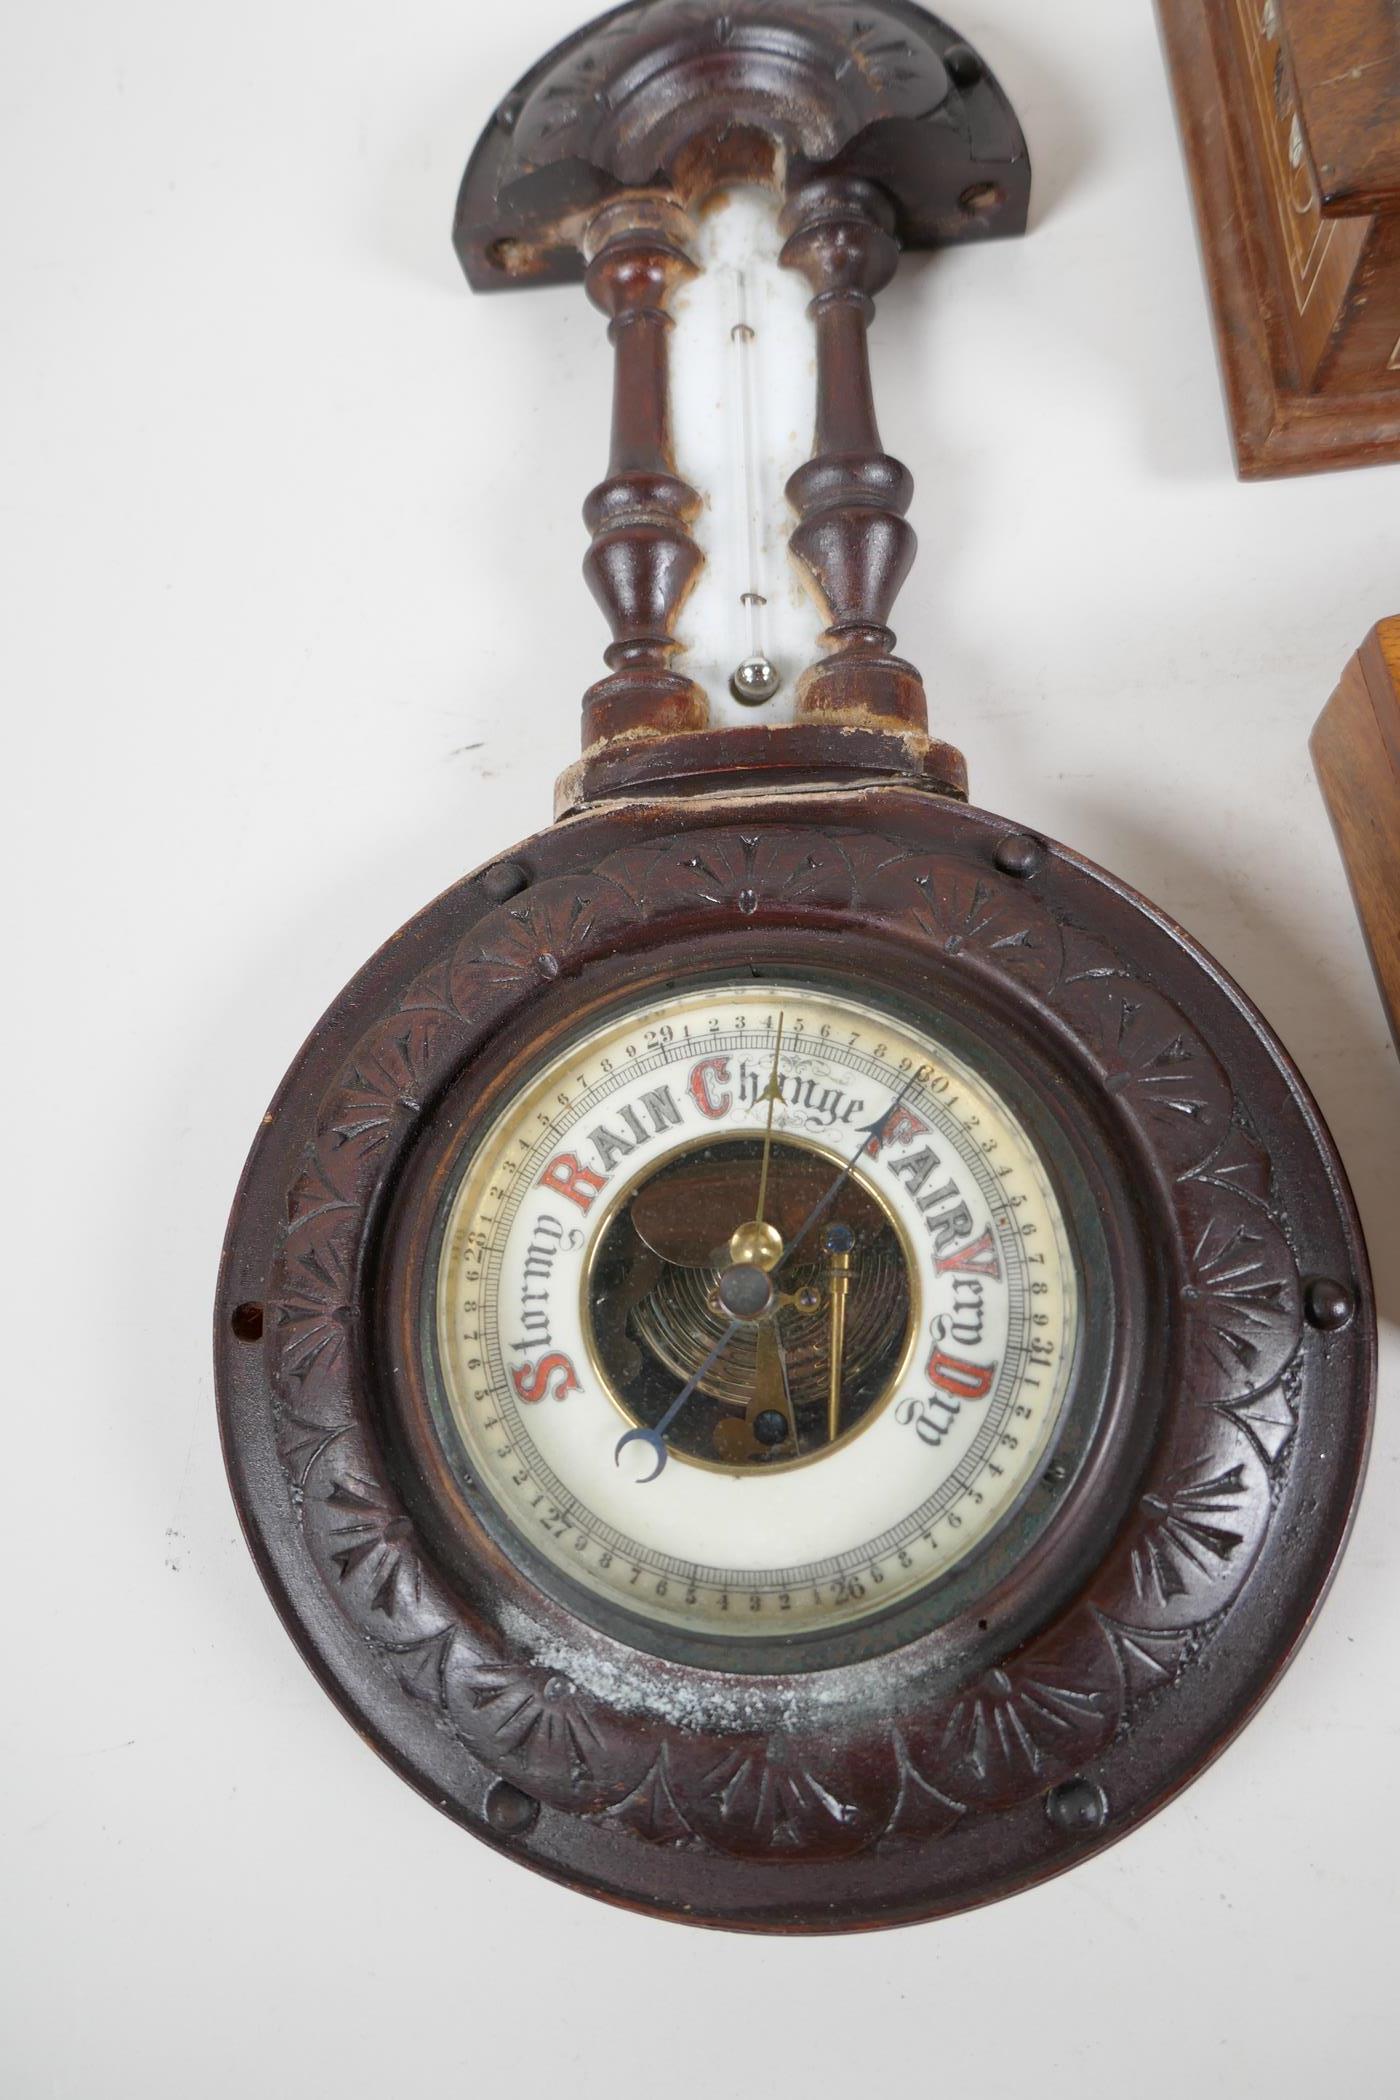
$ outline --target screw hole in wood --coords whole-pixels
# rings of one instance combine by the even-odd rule
[[[248,1301],[239,1304],[233,1310],[230,1321],[232,1331],[236,1339],[246,1344],[252,1344],[261,1341],[264,1329],[264,1309],[261,1303]]]

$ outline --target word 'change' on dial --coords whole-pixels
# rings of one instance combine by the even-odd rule
[[[468,1157],[447,1206],[432,1314],[445,1449],[545,1570],[650,1620],[732,1635],[795,1633],[879,1613],[947,1573],[1001,1525],[1042,1469],[1069,1392],[1079,1320],[1079,1280],[1052,1180],[1027,1132],[988,1080],[923,1030],[861,1001],[801,984],[697,988],[622,1014],[560,1053],[502,1109]],[[647,1449],[614,1457],[629,1433],[664,1449],[664,1472]]]

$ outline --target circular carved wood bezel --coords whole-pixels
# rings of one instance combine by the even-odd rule
[[[1195,1776],[1258,1705],[1306,1630],[1344,1543],[1364,1464],[1374,1383],[1374,1324],[1364,1250],[1340,1166],[1301,1081],[1251,1008],[1206,957],[1122,884],[982,811],[889,787],[595,812],[554,828],[440,898],[370,962],[317,1029],[280,1090],[250,1157],[229,1229],[216,1321],[221,1420],[233,1489],[256,1559],[289,1631],[358,1729],[434,1803],[499,1848],[588,1892],[668,1916],[757,1930],[841,1930],[947,1914],[1042,1879],[1124,1832]],[[536,1592],[483,1533],[446,1551],[397,1419],[383,1345],[411,1230],[394,1211],[451,1100],[539,1051],[541,1017],[645,979],[660,953],[737,965],[838,933],[854,975],[895,956],[909,983],[937,983],[965,1013],[1000,1017],[1064,1087],[1064,1121],[1099,1158],[1110,1218],[1139,1216],[1115,1236],[1124,1345],[1096,1449],[999,1605],[972,1616],[842,1670],[757,1680],[646,1655]]]
[[[717,1670],[746,1676],[742,1699],[750,1732],[790,1732],[803,1695],[791,1680],[814,1669],[826,1672],[813,1725],[883,1742],[895,1707],[920,1704],[928,1681],[959,1682],[1020,1643],[1084,1582],[1124,1513],[1162,1409],[1175,1341],[1162,1278],[1154,1272],[1139,1190],[1153,1166],[1115,1146],[1112,1123],[1062,1110],[1073,1072],[1027,1036],[1015,1002],[986,985],[974,1002],[946,959],[919,954],[921,983],[911,991],[908,945],[854,926],[841,933],[842,973],[833,974],[829,929],[748,927],[740,959],[724,934],[671,935],[661,950],[593,957],[584,982],[554,983],[448,1089],[407,1161],[378,1240],[383,1255],[365,1293],[376,1331],[365,1354],[385,1459],[435,1559],[459,1593],[491,1624],[534,1618],[536,1646],[562,1654],[581,1617],[631,1650],[696,1667],[670,1687],[693,1719],[709,1698],[718,1752],[728,1747],[736,1687],[714,1681]],[[728,1641],[655,1626],[576,1587],[518,1540],[484,1493],[461,1478],[471,1461],[442,1417],[431,1307],[449,1193],[482,1133],[532,1070],[620,1007],[738,974],[756,985],[778,978],[851,989],[973,1063],[1027,1127],[1056,1186],[1079,1273],[1096,1279],[1084,1316],[1073,1392],[1042,1476],[977,1551],[899,1607],[856,1625],[784,1639]],[[836,1666],[888,1655],[902,1651],[890,1668],[833,1673]],[[667,1686],[654,1672],[649,1695],[660,1704]]]

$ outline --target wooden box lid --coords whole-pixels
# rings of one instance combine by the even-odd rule
[[[1400,213],[1400,18],[1391,0],[1273,0],[1292,59],[1300,117],[1325,217]]]

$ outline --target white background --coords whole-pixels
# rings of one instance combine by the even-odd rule
[[[1299,1663],[1239,1746],[1151,1827],[1063,1881],[959,1922],[846,1942],[762,1944],[636,1921],[541,1882],[469,1841],[389,1774],[333,1711],[281,1634],[239,1539],[215,1440],[208,1319],[225,1211],[264,1104],[303,1034],[370,949],[460,872],[544,822],[603,632],[579,578],[579,503],[604,461],[608,360],[601,324],[577,291],[473,302],[447,243],[460,166],[496,99],[577,16],[578,0],[249,0],[233,11],[190,0],[8,0],[0,20],[0,558],[7,806],[4,1511],[2,2090],[9,2096],[511,2094],[828,2096],[914,2089],[1002,2096],[1379,2093],[1393,2086],[1400,1490],[1393,1325],[1368,1496],[1333,1599]],[[1109,864],[1198,934],[1269,1014],[1319,1095],[1353,1175],[1391,1317],[1400,1259],[1396,1069],[1305,746],[1309,726],[1371,622],[1400,608],[1400,469],[1241,489],[1233,480],[1187,199],[1156,33],[1145,0],[980,0],[956,17],[1017,101],[1038,173],[1032,236],[911,267],[881,307],[877,379],[887,439],[914,467],[922,558],[899,612],[902,645],[927,671],[936,728],[969,751],[976,795]]]

